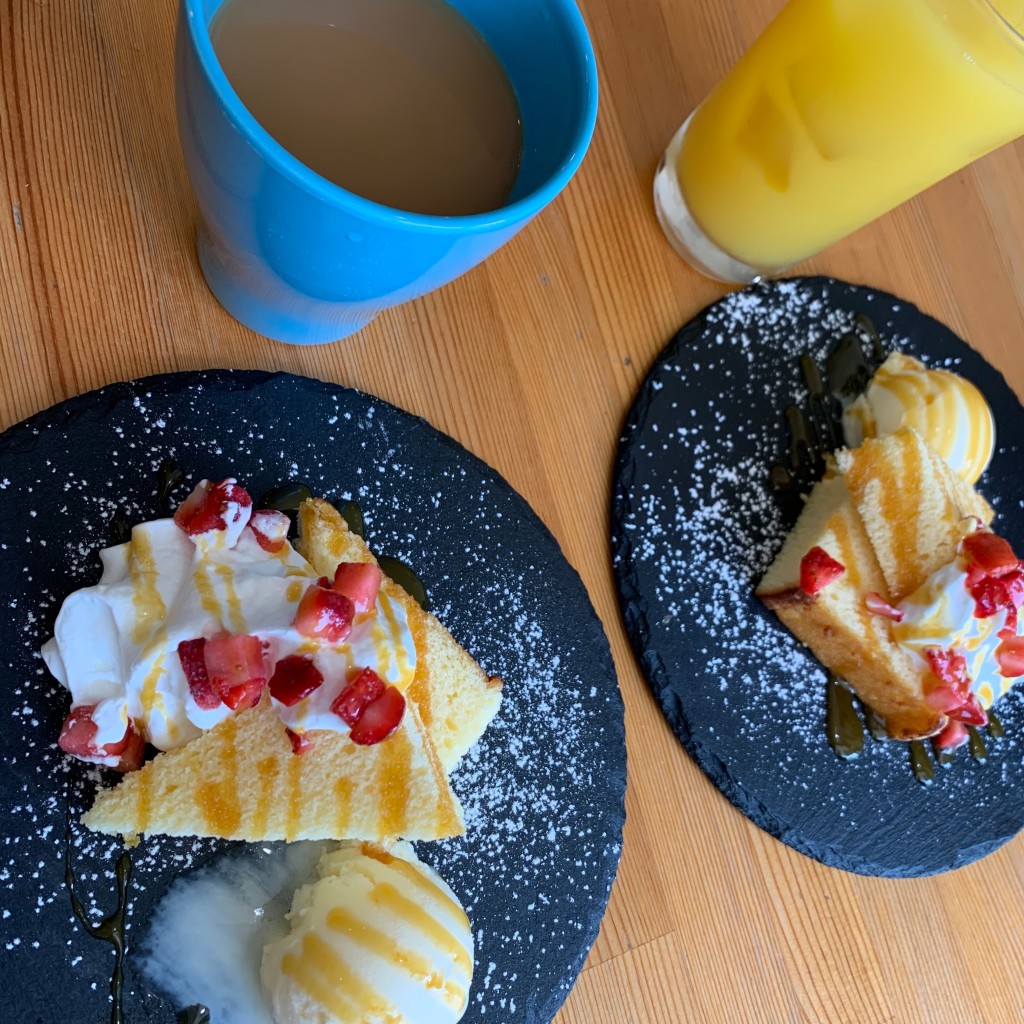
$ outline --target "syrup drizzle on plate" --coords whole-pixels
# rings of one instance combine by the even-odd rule
[[[114,911],[95,925],[90,919],[83,904],[76,893],[76,881],[73,866],[71,808],[69,796],[67,805],[65,851],[65,884],[69,892],[73,912],[83,928],[92,938],[110,943],[115,951],[115,962],[110,984],[110,991],[112,1002],[110,1024],[124,1024],[123,1006],[124,964],[126,948],[125,920],[126,916],[128,887],[131,875],[131,859],[127,850],[118,857],[115,868],[117,882],[118,902]]]

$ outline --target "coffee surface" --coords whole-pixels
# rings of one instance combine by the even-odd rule
[[[522,145],[519,109],[514,92],[501,63],[473,26],[445,0],[225,0],[211,21],[211,36],[221,67],[246,108],[277,142],[315,172],[348,190],[379,203],[405,211],[438,215],[467,215],[501,208],[509,195],[518,170]]]

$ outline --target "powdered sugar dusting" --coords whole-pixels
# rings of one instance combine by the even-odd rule
[[[705,311],[657,360],[630,416],[620,455],[616,500],[616,564],[630,636],[667,716],[690,751],[725,794],[758,824],[800,849],[832,864],[870,873],[926,873],[973,859],[1024,825],[1024,808],[1015,800],[1012,828],[1006,824],[1006,796],[1020,773],[1024,746],[1013,728],[992,745],[992,755],[984,769],[964,758],[940,776],[931,793],[913,781],[903,745],[868,742],[858,763],[839,763],[827,744],[824,727],[825,671],[752,595],[757,582],[777,553],[795,514],[772,492],[768,469],[786,456],[790,442],[782,410],[788,405],[806,406],[808,397],[799,368],[799,356],[807,352],[821,365],[860,312],[873,319],[887,343],[932,363],[966,369],[990,398],[1007,395],[1016,428],[998,432],[1005,441],[1019,434],[1021,409],[997,374],[944,329],[891,297],[819,279],[795,279],[734,293]],[[939,839],[929,864],[885,835],[904,814],[907,802],[919,801],[924,819],[963,803],[968,791],[972,818],[989,814],[994,825]],[[997,507],[1019,505],[1005,500],[997,481],[1020,480],[1021,453],[1014,444],[1004,445],[981,487]],[[1015,693],[998,708],[1004,720],[1017,717],[1020,701]],[[1024,525],[1006,515],[1007,535],[1024,538]]]
[[[177,501],[198,478],[234,475],[255,494],[294,478],[336,501],[356,499],[363,508],[371,548],[406,560],[425,580],[436,614],[487,669],[506,681],[499,717],[452,777],[466,810],[467,837],[417,848],[459,894],[475,927],[478,961],[467,1019],[548,1021],[563,1000],[592,942],[613,880],[621,843],[625,763],[622,710],[606,641],[580,582],[543,526],[498,476],[427,425],[367,396],[294,377],[216,373],[163,378],[112,387],[12,429],[0,443],[0,470],[8,522],[0,528],[8,579],[4,666],[9,692],[3,707],[13,720],[0,733],[7,815],[0,879],[0,904],[12,975],[33,979],[15,991],[20,1019],[46,1019],[55,994],[75,993],[67,1022],[100,1020],[106,1001],[110,949],[81,935],[62,887],[66,792],[77,815],[88,804],[99,773],[67,759],[55,746],[68,697],[46,672],[37,654],[65,594],[99,577],[98,548],[107,544],[110,518],[119,509],[130,523],[154,516],[158,465],[171,456],[187,470]],[[130,937],[172,879],[231,844],[152,837],[135,850]],[[80,896],[96,917],[112,910],[117,893],[112,870],[121,844],[74,827]],[[129,956],[129,1020],[167,1020],[167,1006],[137,977]]]

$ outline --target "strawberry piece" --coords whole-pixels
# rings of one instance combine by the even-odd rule
[[[360,745],[372,745],[382,741],[392,734],[401,722],[405,709],[405,699],[402,693],[393,686],[388,685],[380,696],[366,707],[358,721],[351,729],[350,735],[353,742]]]
[[[97,731],[97,726],[92,716],[97,705],[82,705],[72,708],[63,725],[58,741],[60,748],[75,757],[86,758],[101,756],[94,742]]]
[[[209,710],[219,707],[222,703],[221,697],[213,687],[210,681],[205,662],[205,651],[206,641],[203,637],[191,640],[181,641],[178,646],[178,656],[187,680],[190,692],[196,704],[200,709]]]
[[[103,750],[107,756],[118,756],[120,761],[115,765],[111,766],[113,770],[123,773],[136,770],[142,766],[145,750],[145,741],[141,733],[136,731],[131,721],[128,722],[125,735],[121,741],[104,745]]]
[[[381,584],[382,573],[379,567],[373,563],[357,562],[344,562],[339,564],[336,570],[332,586],[333,590],[349,598],[352,602],[357,613],[363,613],[374,607]]]
[[[211,685],[224,703],[234,711],[244,710],[257,704],[263,689],[267,682],[261,642],[256,636],[242,634],[217,637],[205,642],[204,660]]]
[[[965,725],[957,721],[950,721],[942,731],[934,738],[934,742],[937,747],[946,750],[955,749],[967,741],[969,735]]]
[[[904,612],[896,608],[875,592],[870,592],[866,595],[865,602],[866,606],[872,613],[889,619],[897,623],[902,622],[905,616]]]
[[[283,550],[287,542],[287,537],[290,526],[290,521],[284,513],[268,509],[260,509],[252,512],[248,525],[260,547],[268,553],[275,554]]]
[[[308,696],[323,684],[323,675],[314,663],[311,657],[303,655],[292,655],[279,660],[270,679],[269,686],[271,697],[288,707],[293,706]]]
[[[367,667],[352,676],[348,684],[331,705],[331,710],[350,726],[354,726],[360,719],[366,708],[383,695],[386,685],[372,668]]]
[[[951,714],[952,718],[966,725],[977,726],[984,726],[988,721],[988,714],[972,692],[961,707]]]
[[[292,746],[293,754],[300,755],[306,752],[313,747],[312,741],[308,739],[304,733],[297,733],[286,727],[286,732]]]
[[[950,714],[961,708],[964,703],[964,695],[948,683],[943,683],[931,690],[926,697],[926,703],[932,708],[944,714]]]
[[[942,682],[947,684],[965,699],[970,690],[970,681],[965,658],[958,651],[951,649],[928,648],[923,652],[935,676]]]
[[[845,567],[833,558],[820,546],[815,546],[808,551],[801,561],[800,568],[800,589],[810,596],[816,595],[845,572]]]
[[[996,649],[995,656],[999,665],[999,674],[1008,678],[1015,678],[1024,675],[1024,637],[1011,636],[1003,638],[1002,642]]]
[[[121,740],[106,744],[101,747],[96,745],[95,740],[98,728],[92,716],[97,705],[81,705],[72,709],[64,723],[58,741],[60,748],[73,756],[86,760],[107,757],[119,757],[119,762],[111,768],[120,772],[135,770],[141,767],[145,746],[144,738],[135,729],[130,720]]]
[[[976,532],[965,537],[962,542],[962,553],[984,573],[991,576],[1000,576],[1020,567],[1020,563],[1011,546],[1006,540],[987,530]]]
[[[294,626],[301,635],[331,643],[341,643],[347,638],[351,631],[355,611],[352,602],[344,595],[314,585],[307,588],[298,606],[294,620]]]
[[[235,531],[235,540],[250,518],[252,505],[252,498],[234,479],[229,478],[213,484],[205,480],[200,482],[186,500],[179,506],[174,515],[174,522],[191,537],[215,531]]]

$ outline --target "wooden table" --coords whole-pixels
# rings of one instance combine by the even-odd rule
[[[699,1021],[1010,1021],[1024,1018],[1024,839],[978,863],[944,877],[900,882],[857,877],[819,866],[763,834],[727,803],[686,756],[653,702],[624,635],[610,569],[608,505],[611,463],[622,418],[650,362],[675,329],[724,288],[693,273],[666,245],[653,215],[649,186],[661,149],[680,121],[781,6],[781,0],[584,0],[599,59],[603,95],[596,137],[581,171],[560,199],[484,265],[439,292],[387,313],[349,341],[308,350],[283,346],[249,333],[222,311],[205,286],[193,251],[195,212],[175,132],[171,76],[175,0],[2,0],[0,15],[0,428],[76,393],[119,379],[190,368],[225,366],[288,370],[356,386],[426,417],[499,470],[544,519],[581,573],[611,639],[627,710],[631,781],[623,859],[604,927],[558,1024]],[[884,287],[912,300],[968,338],[1024,394],[1024,146],[993,154],[811,262],[806,269]]]

